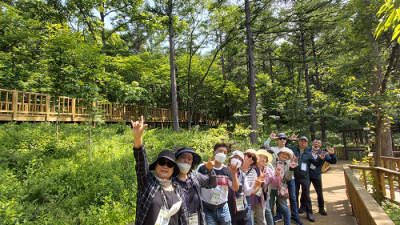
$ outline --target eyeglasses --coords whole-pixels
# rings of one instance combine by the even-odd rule
[[[286,140],[286,138],[278,138],[278,140]]]
[[[172,168],[174,167],[174,162],[173,162],[169,160],[168,161],[165,159],[161,159],[157,161],[158,165],[163,166],[167,165],[167,167]]]

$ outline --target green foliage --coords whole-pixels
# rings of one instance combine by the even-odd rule
[[[126,224],[134,220],[137,194],[136,184],[135,163],[132,151],[132,132],[130,127],[121,122],[110,126],[104,124],[92,129],[93,148],[92,162],[89,158],[87,142],[88,136],[88,124],[60,124],[60,131],[58,144],[52,134],[55,125],[43,123],[23,123],[19,125],[3,124],[0,130],[0,137],[3,141],[0,144],[0,172],[0,220],[2,224],[72,224],[76,223],[87,224]],[[147,130],[143,136],[150,162],[154,160],[160,151],[178,146],[186,146],[192,148],[202,156],[202,160],[206,161],[212,153],[214,144],[221,142],[233,143],[235,149],[244,150],[251,147],[247,138],[248,130],[238,126],[232,134],[226,130],[226,126],[204,130],[196,125],[190,132],[185,131],[177,133],[167,129],[159,129]]]
[[[400,1],[398,0],[386,0],[384,4],[381,7],[377,14],[379,16],[378,17],[382,18],[379,24],[376,29],[375,33],[376,37],[380,37],[381,33],[390,29],[394,31],[393,32],[391,40],[392,41],[397,39],[398,43],[400,43]]]
[[[397,203],[392,201],[386,200],[385,200],[381,202],[381,206],[386,213],[387,213],[390,218],[394,223],[395,224],[400,224],[400,205]]]

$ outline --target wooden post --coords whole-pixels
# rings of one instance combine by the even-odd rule
[[[16,91],[13,91],[12,100],[12,105],[13,113],[12,120],[16,120],[17,119],[17,115],[18,101],[18,91],[14,90]]]
[[[71,100],[71,108],[72,114],[71,118],[72,122],[76,123],[75,122],[76,108],[76,99],[74,98],[72,99]]]
[[[345,153],[345,160],[348,160],[349,156],[347,149],[347,145],[346,141],[347,143],[346,138],[345,131],[341,132],[343,133],[344,149]]]
[[[127,121],[126,108],[126,104],[123,104],[123,113],[122,118],[124,118],[125,122],[125,123],[129,121]]]
[[[107,108],[108,108],[109,119],[111,123],[112,121],[113,108],[112,104],[114,103],[110,103]]]
[[[49,122],[50,120],[50,100],[51,96],[50,95],[46,95],[45,104],[46,120],[46,122]]]
[[[389,174],[388,173],[388,177],[390,192],[390,197],[393,201],[395,198],[395,194],[393,180],[393,175]]]
[[[382,183],[380,174],[379,170],[372,170],[371,173],[373,175],[376,188],[376,192],[375,193],[378,199],[378,200],[382,200],[384,195],[383,196],[382,188],[382,184],[385,184],[383,183]],[[384,185],[383,187],[385,188]],[[384,183],[384,180],[383,181]]]

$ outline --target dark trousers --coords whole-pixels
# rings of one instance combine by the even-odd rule
[[[324,208],[324,199],[323,194],[322,181],[323,180],[319,179],[310,178],[310,180],[313,185],[317,195],[318,203],[318,207],[320,208]],[[301,207],[304,208],[304,199],[302,198],[300,199]]]
[[[301,178],[295,178],[296,192],[296,197],[297,205],[299,205],[299,199],[300,185],[302,190],[301,197],[303,200],[304,198],[304,202],[302,206],[307,214],[313,214],[312,209],[312,207],[310,195],[310,184],[311,182],[309,178],[305,178],[299,179]]]

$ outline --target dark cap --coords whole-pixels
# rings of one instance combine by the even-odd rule
[[[286,135],[283,133],[278,133],[276,137],[279,139],[279,138],[283,138],[287,139]]]
[[[307,140],[305,141],[309,142],[307,137],[303,136],[297,139],[300,141],[301,140]]]
[[[160,152],[157,158],[154,162],[150,164],[149,169],[150,170],[154,170],[158,160],[161,158],[165,158],[173,162],[174,164],[174,171],[172,175],[170,176],[177,176],[180,172],[180,170],[176,162],[176,158],[173,152],[172,152],[168,150],[162,150],[164,151]]]
[[[200,154],[199,156],[194,150],[187,148],[185,148],[180,150],[175,154],[176,158],[180,157],[179,156],[179,155],[185,152],[191,153],[193,156],[193,163],[191,164],[196,165],[200,164],[201,160]]]

